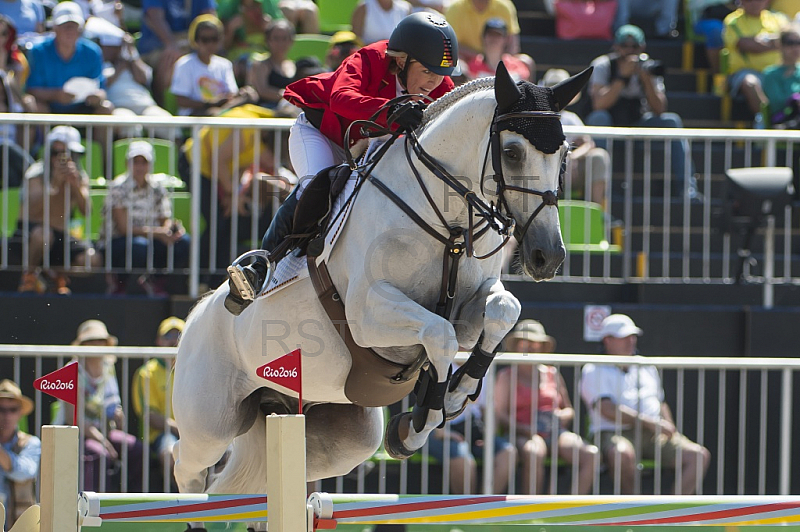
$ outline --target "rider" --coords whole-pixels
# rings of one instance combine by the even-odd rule
[[[303,78],[287,86],[283,97],[303,110],[292,127],[289,140],[290,157],[297,176],[307,176],[281,206],[263,238],[261,247],[269,253],[291,233],[295,209],[298,202],[297,191],[305,189],[313,176],[325,169],[346,162],[345,151],[361,138],[359,127],[350,131],[350,146],[343,147],[344,134],[351,122],[368,119],[392,99],[405,94],[424,95],[435,100],[454,88],[454,84],[448,76],[455,72],[458,55],[458,45],[455,32],[443,17],[434,13],[420,12],[406,17],[395,27],[389,39],[368,45],[346,59],[336,71]],[[241,267],[236,263],[228,268],[230,291],[224,305],[233,315],[239,315],[253,300],[266,278],[267,262],[260,256],[252,265]],[[380,113],[376,122],[387,127],[387,117],[392,116],[392,126],[406,132],[417,128],[421,122],[424,106],[415,98],[399,103]],[[270,254],[269,261],[275,263],[283,257]]]

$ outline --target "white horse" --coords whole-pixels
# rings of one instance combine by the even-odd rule
[[[520,315],[520,302],[500,283],[501,253],[493,254],[513,232],[519,243],[521,268],[535,280],[552,279],[565,256],[556,207],[562,164],[568,150],[557,114],[587,82],[588,70],[551,89],[524,82],[515,85],[502,65],[496,77],[472,81],[427,107],[421,128],[390,146],[358,193],[348,220],[327,260],[331,278],[344,307],[352,338],[358,346],[371,347],[381,358],[407,367],[425,355],[414,412],[394,417],[386,429],[386,450],[402,459],[422,447],[431,431],[475,397],[496,348]],[[222,307],[228,288],[226,283],[196,305],[189,317],[177,355],[173,399],[180,439],[175,448],[175,476],[181,492],[206,491],[206,470],[220,459],[233,441],[229,460],[207,490],[218,493],[264,493],[266,485],[264,412],[297,412],[297,394],[256,377],[255,369],[299,347],[303,357],[303,409],[306,416],[307,481],[346,474],[373,454],[381,444],[383,425],[382,409],[368,399],[357,401],[345,391],[351,364],[351,354],[321,304],[309,279],[303,279],[271,296],[259,298],[236,318]],[[459,348],[473,349],[473,357],[452,377],[450,366]],[[363,390],[374,384],[350,375]],[[392,383],[374,381],[375,388],[391,388]]]

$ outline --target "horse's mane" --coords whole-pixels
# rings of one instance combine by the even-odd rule
[[[493,89],[495,82],[495,77],[486,77],[477,79],[455,88],[428,106],[424,113],[423,120],[421,125],[424,126],[430,122],[457,102],[468,95],[478,91]]]

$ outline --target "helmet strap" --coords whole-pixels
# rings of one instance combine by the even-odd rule
[[[397,76],[401,83],[404,88],[408,91],[408,81],[407,83],[408,71],[410,65],[414,60],[411,59],[409,55],[408,57],[407,55],[405,63],[402,69],[398,72]]]

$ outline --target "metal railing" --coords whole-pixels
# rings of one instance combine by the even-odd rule
[[[740,280],[767,285],[800,283],[800,271],[795,263],[797,230],[791,205],[777,209],[773,237],[765,244],[766,227],[738,216],[726,198],[725,170],[738,167],[794,166],[800,155],[800,131],[688,129],[599,128],[566,126],[567,133],[588,133],[597,139],[605,139],[611,157],[612,179],[605,182],[605,205],[576,204],[589,210],[564,210],[563,231],[570,252],[555,282],[654,283],[732,284]],[[22,129],[23,150],[30,153],[35,130],[67,123],[83,128],[87,138],[99,133],[105,144],[102,175],[108,182],[113,176],[113,128],[142,127],[145,138],[168,131],[177,156],[183,135],[194,139],[186,181],[187,191],[179,190],[181,201],[190,201],[191,254],[187,269],[176,272],[189,274],[189,295],[197,296],[201,273],[224,274],[224,264],[215,264],[220,198],[217,191],[220,130],[234,130],[233,171],[238,174],[244,169],[238,156],[245,129],[280,131],[273,146],[277,167],[287,163],[285,136],[293,121],[286,119],[244,119],[175,117],[167,121],[140,116],[133,120],[114,117],[9,114],[0,116],[0,126],[11,123]],[[26,201],[19,207],[22,231],[22,260],[11,260],[9,244],[15,241],[5,228],[15,225],[8,192],[12,181],[9,174],[9,146],[0,146],[3,161],[0,167],[0,221],[2,225],[0,268],[20,270],[28,266]],[[259,246],[261,235],[257,196],[250,199],[253,215],[244,235],[239,232],[238,215],[234,213],[226,240],[232,244],[220,254],[233,260],[243,248]],[[673,171],[673,142],[686,143],[684,182],[695,176],[702,199],[693,201],[681,191]],[[66,227],[72,226],[86,246],[91,246],[92,205],[78,228],[70,218]],[[69,268],[92,272],[139,271],[135,268],[112,268],[108,256],[100,266],[68,264]],[[201,159],[207,158],[212,169],[210,198],[202,198]],[[211,127],[211,153],[205,153],[197,140],[202,127]],[[204,223],[209,233],[210,248],[201,256],[198,229]],[[565,199],[577,200],[571,189],[587,176],[567,176]],[[171,259],[166,268],[154,268],[151,261],[143,271],[173,272]],[[232,187],[230,203],[239,204],[239,188]],[[97,175],[91,157],[87,154],[86,170]],[[212,219],[201,221],[203,201],[210,206],[206,214]],[[180,173],[177,162],[170,162],[170,172]],[[262,148],[260,141],[256,140],[256,157]],[[99,245],[107,248],[109,236]],[[571,231],[581,224],[583,231]]]
[[[495,405],[495,372],[506,366],[514,368],[522,364],[552,364],[564,375],[575,412],[572,423],[565,428],[593,442],[586,429],[586,408],[580,399],[581,367],[586,364],[638,366],[651,365],[657,368],[664,384],[666,400],[672,410],[677,430],[710,451],[711,459],[708,472],[695,488],[698,494],[733,495],[791,494],[800,491],[800,483],[792,473],[797,444],[793,434],[795,393],[793,384],[800,366],[800,360],[784,358],[623,357],[602,355],[528,354],[506,354],[498,356],[485,380],[483,391],[485,405]],[[109,355],[117,356],[117,374],[126,424],[122,429],[147,441],[149,389],[146,385],[141,434],[131,419],[131,383],[136,369],[151,357],[173,358],[177,350],[170,348],[0,345],[0,358],[13,366],[10,377],[20,384],[27,395],[34,380],[74,358]],[[452,493],[448,433],[446,425],[443,462],[431,461],[428,444],[408,461],[391,460],[382,450],[347,476],[317,482],[315,489],[340,492],[419,493]],[[548,452],[546,493],[577,493],[576,467],[580,465],[579,456],[573,456],[573,468],[559,460],[558,439],[553,439]],[[636,490],[645,493],[670,493],[671,475],[680,485],[680,472],[671,473],[657,461],[636,472]],[[494,438],[485,438],[479,473],[482,493],[491,493],[495,471]],[[597,461],[592,494],[620,493],[620,475]],[[33,395],[35,406],[31,433],[39,435],[42,424],[48,424],[50,398],[37,392]],[[482,410],[484,435],[498,434],[498,425],[494,408]],[[148,489],[152,461],[145,451],[143,462],[144,489]],[[514,422],[500,432],[507,440],[516,443],[517,434]],[[123,491],[129,471],[126,453],[123,448],[121,466]],[[507,492],[528,491],[511,475]],[[165,466],[162,473],[164,480],[158,491],[170,491],[169,473]],[[384,411],[394,413],[405,410],[410,406],[407,400]],[[532,408],[531,426],[536,426],[537,408]],[[517,385],[516,369],[512,369],[512,391]],[[462,484],[469,487],[474,480],[463,477]],[[468,413],[466,427],[472,427],[472,417]],[[83,418],[82,406],[79,402],[79,424]],[[457,361],[466,360],[466,354],[459,354]],[[101,474],[101,492],[106,488]]]

